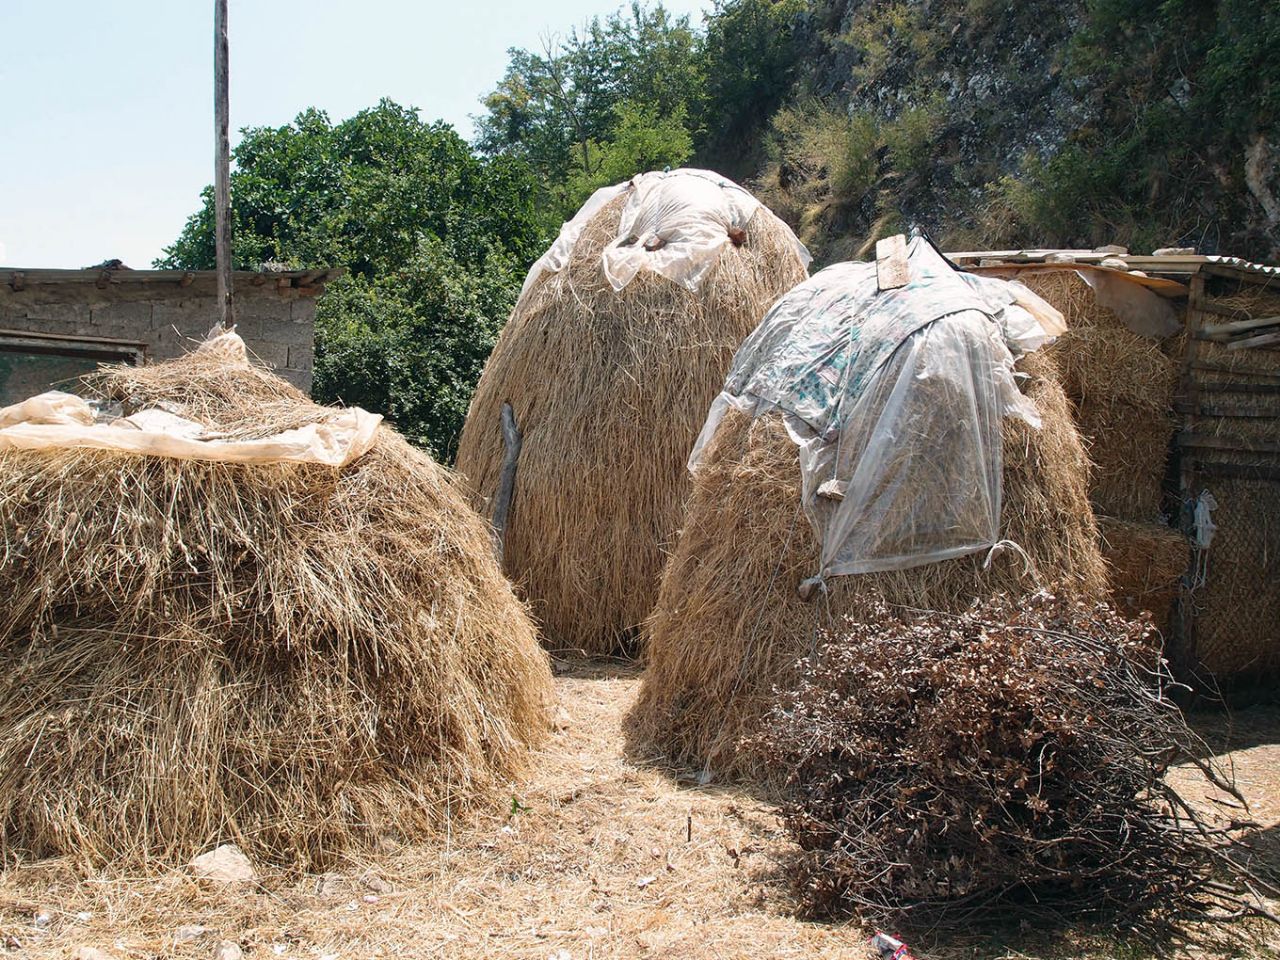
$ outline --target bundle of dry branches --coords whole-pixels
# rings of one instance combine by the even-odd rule
[[[185,859],[209,844],[231,839],[255,856],[310,867],[358,854],[387,834],[420,835],[495,790],[521,768],[528,743],[545,730],[551,675],[531,621],[496,565],[487,528],[467,505],[450,474],[383,426],[371,452],[343,469],[301,464],[238,465],[73,449],[0,455],[0,739],[0,852],[106,860]],[[97,386],[128,407],[162,405],[229,438],[265,435],[332,416],[269,372],[198,353],[162,365],[108,371]]]
[[[803,898],[820,914],[855,913],[899,928],[958,927],[1001,920],[1108,919],[1154,937],[1197,921],[1239,915],[1253,903],[1248,877],[1226,857],[1232,825],[1211,825],[1163,779],[1171,763],[1190,758],[1225,797],[1240,796],[1215,768],[1169,697],[1171,684],[1148,622],[1125,620],[1108,606],[1069,602],[1044,592],[1015,599],[998,594],[959,615],[881,606],[876,616],[846,623],[806,662],[796,689],[782,695],[759,742],[771,761],[792,770],[785,822],[806,853],[796,866]]]

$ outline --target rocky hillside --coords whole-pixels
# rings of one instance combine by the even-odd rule
[[[975,0],[814,0],[800,16],[801,55],[792,91],[764,131],[749,172],[770,203],[797,227],[823,261],[857,254],[886,233],[920,225],[950,246],[1124,244],[1137,251],[1178,244],[1274,261],[1280,252],[1280,2],[1251,0],[1028,0],[1015,4]]]

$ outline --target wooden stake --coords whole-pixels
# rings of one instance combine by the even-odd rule
[[[505,529],[510,508],[514,494],[514,485],[518,459],[522,443],[522,437],[515,420],[513,410],[509,403],[504,403],[501,412],[501,424],[505,450],[495,502],[493,521],[498,557],[501,562],[505,551]]]
[[[215,174],[215,245],[216,255],[218,315],[224,330],[234,326],[232,278],[229,167],[229,90],[227,0],[214,0],[215,29],[214,34]]]

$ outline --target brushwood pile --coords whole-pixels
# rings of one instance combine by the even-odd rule
[[[1228,856],[1236,834],[1200,815],[1165,778],[1173,763],[1193,763],[1209,787],[1230,804],[1239,796],[1183,721],[1149,621],[1125,619],[1107,605],[1073,602],[1043,592],[1016,599],[998,594],[959,614],[914,611],[883,605],[870,617],[843,622],[803,664],[797,684],[780,695],[757,743],[770,762],[790,771],[785,825],[803,850],[793,873],[805,905],[816,916],[854,915],[901,930],[943,929],[1017,920],[1038,924],[1060,920],[1106,920],[1158,940],[1190,923],[1249,911],[1249,880]]]

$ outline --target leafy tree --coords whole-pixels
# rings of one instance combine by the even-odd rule
[[[385,413],[410,441],[427,447],[442,457],[452,457],[474,387],[518,292],[524,273],[521,265],[499,250],[490,251],[481,270],[450,256],[439,238],[424,237],[413,255],[398,271],[373,277],[353,276],[331,286],[317,308],[317,330],[323,332],[323,351],[316,356],[315,387],[317,395]]]
[[[321,111],[307,110],[288,126],[247,129],[236,151],[232,186],[236,265],[249,268],[273,260],[293,266],[346,265],[352,274],[332,285],[317,308],[315,394],[319,400],[357,403],[391,418],[406,436],[443,456],[451,455],[474,382],[518,291],[523,268],[545,247],[549,224],[534,205],[535,183],[526,162],[511,156],[478,157],[448,125],[421,122],[416,111],[386,100],[336,125]],[[214,265],[212,195],[206,188],[202,204],[156,266],[206,270]]]
[[[717,0],[713,15],[709,17],[702,47],[703,72],[706,79],[706,127],[698,152],[713,164],[736,173],[744,163],[755,159],[765,125],[792,92],[802,51],[800,27],[808,5],[805,0]]]
[[[699,38],[687,16],[674,17],[659,4],[651,8],[635,3],[626,11],[595,19],[561,39],[547,38],[538,52],[513,48],[505,76],[485,101],[486,114],[477,119],[478,147],[491,156],[506,154],[526,159],[539,172],[544,188],[543,201],[562,218],[572,213],[586,183],[603,182],[604,170],[627,168],[621,158],[629,154],[642,159],[660,143],[668,144],[655,152],[667,157],[683,152],[670,144],[692,138],[704,109],[704,87]],[[644,120],[653,124],[648,135],[636,125]]]
[[[692,139],[685,125],[685,113],[682,106],[669,116],[660,116],[656,107],[624,101],[616,107],[617,125],[611,139],[602,143],[592,143],[592,154],[595,159],[594,169],[589,171],[575,164],[569,179],[567,191],[570,208],[577,208],[597,187],[625,181],[642,171],[681,166],[692,154]]]

